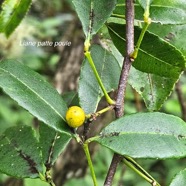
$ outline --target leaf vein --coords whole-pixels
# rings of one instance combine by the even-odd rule
[[[26,84],[20,79],[14,75],[14,74],[9,71],[6,70],[2,68],[0,68],[0,69],[6,73],[10,74],[11,76],[21,83],[26,87],[38,97],[47,105],[53,110],[54,110],[55,113],[61,118],[65,121],[65,120],[61,114],[49,103],[34,90]]]

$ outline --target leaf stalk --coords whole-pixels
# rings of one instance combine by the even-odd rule
[[[98,186],[96,177],[95,172],[93,166],[93,165],[90,154],[88,146],[88,143],[84,143],[83,146],[84,151],[87,159],[91,174],[94,185],[94,186]]]
[[[84,53],[88,60],[91,67],[98,82],[105,96],[106,100],[110,105],[114,105],[115,103],[115,101],[111,99],[106,90],[98,73],[92,58],[90,51],[85,51],[85,53]]]
[[[45,179],[47,183],[51,186],[56,186],[52,179],[50,170],[46,172],[45,175]]]
[[[113,109],[115,107],[112,105],[110,105],[101,110],[97,112],[91,114],[87,114],[86,117],[86,118],[90,120],[94,120],[95,118],[108,111]]]
[[[138,52],[139,50],[143,39],[146,31],[147,31],[148,28],[151,23],[151,19],[149,17],[148,22],[145,22],[144,24],[141,32],[138,40],[133,53],[131,54],[131,58],[136,59],[138,54]]]
[[[153,186],[160,186],[160,184],[146,171],[138,164],[135,160],[128,156],[124,156],[123,161],[123,163],[129,167],[134,171],[140,176],[143,178]]]
[[[150,13],[149,8],[150,10],[150,4],[149,0],[147,2],[147,6],[144,13],[144,24],[141,32],[136,45],[134,51],[131,55],[132,60],[133,59],[136,59],[138,54],[138,52],[139,50],[143,39],[146,31],[147,31],[148,28],[151,23]]]

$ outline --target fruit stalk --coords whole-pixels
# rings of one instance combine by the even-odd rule
[[[90,170],[92,177],[92,181],[93,179],[94,186],[98,186],[96,177],[93,166],[90,154],[89,150],[88,145],[87,143],[84,143],[83,146],[84,151],[87,159]]]
[[[92,119],[93,120],[95,118],[106,112],[113,109],[115,107],[113,105],[110,105],[107,107],[103,109],[98,111],[99,111],[91,114],[88,114],[86,116],[87,119],[91,120]],[[93,119],[92,119],[93,118]]]

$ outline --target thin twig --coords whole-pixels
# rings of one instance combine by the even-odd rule
[[[124,112],[124,103],[125,91],[126,89],[128,76],[132,61],[130,56],[134,50],[134,5],[132,0],[126,0],[126,54],[124,60],[121,74],[119,83],[117,96],[116,99],[116,117],[118,118],[123,116]]]
[[[87,121],[84,125],[83,135],[85,142],[88,138],[88,135],[90,130],[90,126],[92,122],[93,121],[88,120]]]
[[[115,114],[117,118],[122,117],[124,113],[124,103],[125,91],[126,89],[128,76],[132,61],[130,55],[133,53],[134,49],[134,5],[133,0],[126,0],[126,52],[123,65],[119,83],[117,95],[116,99],[116,103]],[[113,178],[116,171],[117,166],[122,159],[122,156],[117,154],[114,154],[108,173],[105,181],[104,186],[111,186],[112,184]]]
[[[88,143],[84,143],[83,146],[84,151],[87,159],[91,174],[94,185],[94,186],[98,186],[96,177],[93,166],[90,154],[88,146]]]
[[[111,164],[108,171],[107,176],[105,181],[104,186],[111,186],[112,184],[113,179],[118,165],[122,159],[122,156],[118,154],[114,154]]]
[[[56,186],[52,179],[50,170],[48,171],[46,171],[45,176],[46,182],[51,186]]]
[[[87,120],[85,124],[84,123],[84,128],[83,135],[85,142],[88,138],[88,135],[90,130],[90,126],[93,121],[97,119],[96,118],[100,116],[104,113],[110,110],[113,110],[114,109],[114,105],[110,105],[96,112],[91,114],[87,114],[86,116]]]
[[[176,88],[175,89],[177,94],[181,109],[182,113],[182,118],[185,122],[186,120],[186,100],[185,102],[184,98],[181,88],[181,84],[179,80],[176,84]]]

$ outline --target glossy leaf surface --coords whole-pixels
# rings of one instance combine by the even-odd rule
[[[11,60],[0,61],[0,87],[13,99],[18,102],[19,105],[26,109],[32,114],[40,120],[49,125],[53,128],[60,131],[69,133],[69,129],[65,122],[65,116],[67,108],[66,104],[64,102],[61,97],[53,87],[47,82],[38,74],[22,64],[18,62]]]
[[[169,42],[182,52],[185,57],[186,55],[186,47],[184,38],[186,37],[186,24],[180,25],[165,25],[157,24],[153,24],[149,27],[149,31],[156,34],[157,35],[168,42]]]
[[[102,26],[105,22],[110,16],[116,4],[116,0],[85,0],[87,1],[81,0],[73,0],[73,2],[75,6],[76,11],[82,23],[84,32],[87,38],[89,34],[92,35],[96,34],[97,32]]]
[[[170,185],[171,186],[185,186],[186,184],[186,169],[184,170],[183,170],[177,174],[173,180],[172,181]]]
[[[133,66],[137,69],[141,71],[158,75],[164,77],[169,77],[178,78],[180,74],[185,68],[185,60],[181,53],[176,48],[152,33],[146,32],[137,57],[133,63]],[[116,47],[117,47],[122,55],[124,50],[125,52],[125,46],[126,42],[125,38],[124,25],[111,23],[108,26],[109,32]],[[141,31],[137,26],[135,29],[135,43],[136,43],[139,37]]]
[[[164,25],[165,24],[179,25],[180,24],[186,24],[186,13],[184,8],[182,7],[184,6],[174,6],[174,4],[170,5],[159,4],[155,4],[156,1],[153,2],[155,3],[150,6],[150,18],[152,19],[152,23],[160,23]],[[144,9],[146,5],[146,3],[143,4],[144,8],[142,8],[139,4],[135,4],[135,19],[140,22],[144,20],[143,13],[144,15]],[[117,4],[116,8],[113,13],[113,14],[124,18],[125,12],[125,4]]]
[[[101,133],[99,138],[94,140],[100,143],[100,144],[109,148],[115,152],[122,155],[128,155],[135,158],[175,158],[184,157],[186,154],[186,123],[179,118],[174,116],[157,112],[152,113],[141,113],[125,116],[113,122],[103,129]]]
[[[32,0],[5,0],[3,4],[2,5],[2,9],[0,15],[0,32],[4,32],[5,33],[7,37],[11,34],[20,23],[25,16],[32,2]]]
[[[159,110],[164,102],[171,93],[173,89],[174,85],[177,80],[174,78],[170,78],[158,76],[159,75],[145,73],[138,70],[133,67],[132,67],[130,71],[128,82],[142,97],[148,110],[154,111],[155,110]]]
[[[39,137],[41,152],[42,150],[42,158],[45,165],[48,171],[50,169],[60,154],[64,149],[68,143],[71,138],[70,136],[55,130],[44,124],[40,124],[39,130],[40,138]]]
[[[38,141],[36,139],[34,132],[31,127],[25,126],[17,126],[7,129],[0,137],[0,156],[1,162],[0,171],[6,174],[17,177],[22,178],[28,177],[33,178],[39,177],[39,173],[43,174],[42,160]]]
[[[156,36],[149,33],[146,33],[139,52],[138,56],[133,64],[134,68],[131,69],[129,76],[129,82],[133,88],[135,88],[138,93],[142,96],[145,102],[148,109],[151,110],[158,110],[172,91],[174,85],[177,81],[185,67],[185,60],[181,53],[177,49],[161,39]],[[122,31],[124,25],[116,24],[112,23],[108,25],[109,31],[114,43],[122,55],[125,48],[125,36]],[[140,33],[138,28],[135,33],[139,36]],[[137,35],[135,40],[137,40]]]

